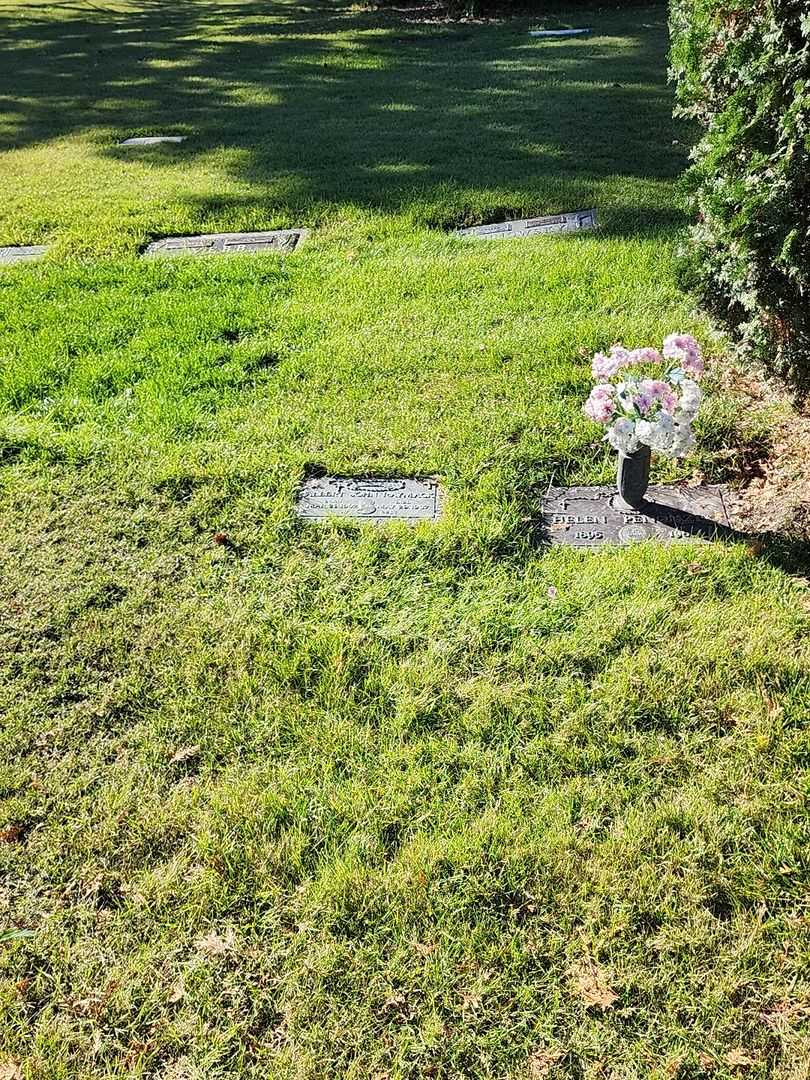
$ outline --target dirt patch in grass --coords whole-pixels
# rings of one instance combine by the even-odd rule
[[[731,363],[721,375],[721,388],[735,399],[738,412],[752,437],[730,447],[727,453],[737,456],[737,465],[742,483],[737,493],[735,516],[737,526],[751,533],[777,533],[792,539],[810,540],[810,407],[793,402],[786,390],[761,375],[742,372],[737,364]]]
[[[761,532],[778,532],[806,540],[810,539],[810,416],[794,414],[781,423],[775,432],[771,453],[764,465],[763,475],[753,478],[740,496],[740,512],[751,527]]]

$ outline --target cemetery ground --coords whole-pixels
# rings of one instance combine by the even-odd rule
[[[529,38],[530,20],[458,24],[327,3],[5,3],[0,12],[0,244],[49,244],[43,261],[0,269],[0,926],[0,1072],[4,1077],[317,1078],[771,1078],[806,1080],[810,1061],[806,809],[809,602],[795,542],[640,545],[593,553],[546,548],[537,536],[538,499],[550,483],[610,483],[615,462],[579,410],[590,384],[587,355],[616,341],[649,345],[675,330],[694,332],[716,357],[724,348],[678,288],[673,258],[685,221],[678,185],[690,134],[672,123],[664,8],[587,12],[593,35],[548,41]],[[439,477],[446,497],[441,521],[414,527],[299,522],[292,508],[302,478],[317,473]],[[656,480],[735,480],[785,420],[778,400],[742,407],[732,379],[716,374],[696,459],[658,469]],[[142,260],[142,247],[161,236],[299,226],[312,230],[295,254]],[[602,228],[582,236],[478,243],[449,235],[455,226],[596,206]],[[187,135],[185,143],[123,149],[119,140],[149,133]],[[575,11],[542,21],[549,27],[583,23]]]

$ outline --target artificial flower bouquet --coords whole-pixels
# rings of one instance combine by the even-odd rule
[[[597,383],[582,408],[586,416],[606,427],[605,440],[622,455],[632,455],[644,446],[671,458],[684,457],[695,443],[691,426],[700,406],[701,392],[698,382],[705,368],[698,342],[689,335],[673,334],[666,338],[661,351],[648,347],[631,350],[615,344],[606,355],[598,352],[592,360],[592,374]]]

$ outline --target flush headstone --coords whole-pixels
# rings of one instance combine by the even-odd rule
[[[574,36],[591,33],[591,28],[572,28],[570,29],[538,30],[529,31],[530,36],[541,38],[552,38]]]
[[[119,142],[118,145],[123,147],[138,146],[148,146],[167,143],[172,144],[178,144],[186,141],[187,136],[181,136],[164,135],[160,136],[148,136],[128,138]]]
[[[12,246],[0,247],[0,264],[11,264],[38,259],[46,253],[47,247],[43,245],[34,245],[32,246]]]
[[[496,239],[523,238],[540,235],[573,233],[594,229],[597,225],[597,213],[595,209],[524,219],[515,220],[467,228],[457,231],[456,235],[465,236],[481,239]]]
[[[667,542],[682,541],[700,541],[733,534],[727,510],[727,488],[706,485],[694,488],[666,486],[651,486],[643,506],[637,510],[625,506],[614,486],[552,488],[541,501],[541,529],[546,539],[553,545],[563,545],[584,548],[597,548],[610,545],[626,545],[651,539]]]
[[[327,476],[308,478],[300,488],[295,510],[300,518],[312,520],[340,517],[376,523],[397,520],[412,523],[437,520],[441,511],[439,484],[434,480],[410,478],[359,478]]]
[[[186,255],[229,254],[252,254],[293,251],[308,233],[304,228],[294,230],[277,230],[264,232],[204,234],[195,236],[169,237],[149,244],[144,253],[148,257],[166,257]]]

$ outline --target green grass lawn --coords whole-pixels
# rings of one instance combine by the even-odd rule
[[[532,525],[548,482],[608,482],[615,463],[579,410],[590,383],[587,354],[618,340],[635,347],[680,329],[714,340],[675,283],[674,252],[684,223],[677,189],[689,135],[670,121],[664,9],[570,12],[545,24],[593,24],[593,37],[542,42],[526,35],[530,20],[451,26],[333,4],[235,2],[10,3],[0,8],[0,243],[50,243],[45,261],[0,271],[0,927],[33,931],[0,945],[0,1075],[36,1080],[144,1077],[156,1080],[672,1080],[807,1080],[810,1067],[810,934],[807,795],[810,603],[775,551],[721,543],[584,553],[541,546]],[[439,475],[447,496],[445,518],[435,526],[302,525],[291,512],[296,487],[309,468],[356,474]],[[295,255],[142,261],[138,250],[160,235],[297,225],[314,230]],[[452,225],[597,206],[604,227],[585,236],[476,244],[447,235]],[[723,476],[722,448],[743,421],[719,391],[706,411],[697,461],[659,467],[658,477]],[[182,146],[118,149],[127,135],[188,134]]]

